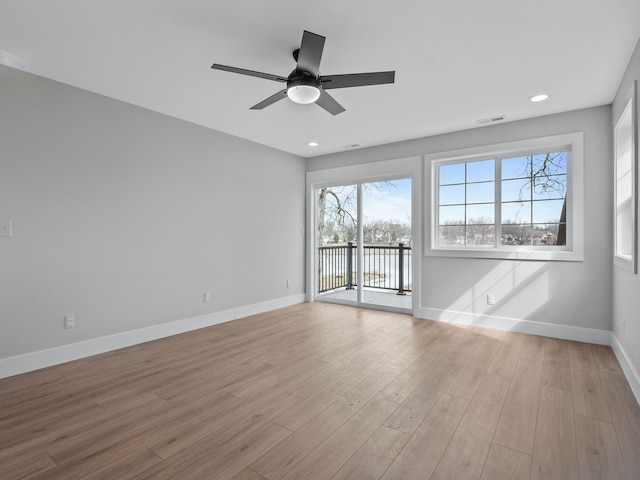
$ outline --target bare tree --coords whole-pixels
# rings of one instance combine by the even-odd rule
[[[326,235],[326,225],[327,217],[333,223],[343,226],[347,225],[355,227],[356,223],[355,213],[356,189],[352,184],[351,186],[335,187],[325,187],[320,189],[318,193],[318,214],[317,218],[318,226],[318,238],[321,239]]]
[[[395,244],[400,242],[404,238],[409,238],[411,235],[411,225],[407,222],[404,223],[395,219],[393,220],[383,220],[365,221],[363,226],[364,234],[364,238],[371,244]]]
[[[522,187],[520,191],[520,200],[524,200],[524,192],[526,187],[530,187],[532,192],[541,195],[547,195],[554,192],[563,199],[563,203],[558,223],[558,229],[555,241],[555,245],[566,245],[566,204],[567,200],[566,191],[566,151],[547,153],[543,155],[531,155],[526,157],[527,161],[523,166],[523,176],[532,179],[529,183]]]
[[[463,220],[447,220],[439,229],[439,233],[440,241],[445,245],[455,245],[465,242],[466,234],[466,226]]]
[[[510,245],[525,245],[531,243],[531,230],[530,226],[508,220],[503,221],[502,230],[502,234],[506,243]]]
[[[355,234],[357,223],[356,215],[357,207],[357,189],[355,185],[350,185],[346,186],[328,187],[319,188],[317,202],[318,213],[317,217],[318,231],[318,238],[323,239],[327,234],[329,230],[328,225],[330,222],[336,228],[342,231],[345,241],[355,240]],[[397,188],[394,182],[386,182],[367,183],[363,184],[364,191],[380,191],[383,186],[389,188]]]
[[[467,233],[467,244],[476,245],[488,245],[494,243],[495,231],[495,226],[492,219],[484,217],[470,219],[466,227]]]

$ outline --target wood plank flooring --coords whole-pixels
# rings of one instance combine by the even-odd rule
[[[156,479],[303,480],[522,479],[640,479],[640,409],[610,348],[522,334],[451,325],[401,315],[319,303],[299,305],[5,379],[0,380],[0,479],[84,479],[135,480]]]

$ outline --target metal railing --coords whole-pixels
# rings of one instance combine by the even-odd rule
[[[364,245],[364,287],[391,290],[396,290],[398,295],[404,295],[411,290],[411,247],[399,242],[397,246]],[[350,242],[345,245],[328,246],[318,247],[318,292],[320,293],[341,288],[352,289],[357,285],[357,246]]]

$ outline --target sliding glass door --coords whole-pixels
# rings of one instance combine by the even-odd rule
[[[360,243],[363,247],[362,258],[362,303],[411,310],[412,306],[411,263],[412,245],[411,202],[411,178],[403,178],[362,184],[361,192],[362,198],[362,239]]]
[[[314,188],[316,235],[314,249],[314,267],[316,272],[314,290],[316,300],[387,309],[397,311],[412,311],[412,178],[389,178],[373,182],[339,183],[321,185]]]

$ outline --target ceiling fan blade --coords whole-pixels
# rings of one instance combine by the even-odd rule
[[[319,68],[325,41],[325,37],[309,32],[305,30],[303,34],[301,45],[298,53],[297,64],[297,70],[305,71],[311,73],[316,79],[319,75]]]
[[[321,76],[320,78],[321,84],[323,89],[330,89],[354,87],[394,83],[395,77],[395,71],[388,71],[384,72],[379,72],[335,75]]]
[[[219,70],[245,75],[276,81],[281,82],[286,82],[287,78],[285,77],[269,74],[240,68],[217,64],[214,64],[210,67],[213,69]]]
[[[345,111],[344,107],[338,103],[335,99],[326,92],[320,88],[321,95],[315,103],[330,113],[334,116],[341,113]]]
[[[287,97],[287,90],[285,89],[280,91],[273,95],[262,101],[250,108],[252,110],[260,110],[274,103]]]

